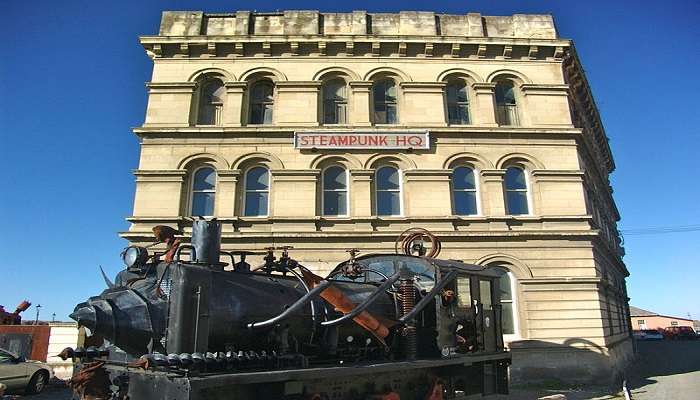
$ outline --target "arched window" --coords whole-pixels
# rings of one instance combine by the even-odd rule
[[[193,216],[214,216],[214,206],[216,187],[216,173],[214,169],[210,167],[203,167],[198,169],[194,172],[192,180],[191,201],[190,214]]]
[[[348,196],[347,171],[342,166],[332,166],[324,170],[322,179],[323,189],[323,215],[330,216],[343,216],[348,214]]]
[[[391,78],[385,78],[374,83],[373,88],[373,102],[374,118],[373,120],[375,124],[394,124],[398,123],[397,106],[397,92],[396,83]]]
[[[390,166],[385,166],[380,168],[376,172],[375,180],[376,192],[376,205],[377,215],[384,216],[396,216],[401,215],[401,176],[400,172],[397,168]]]
[[[496,117],[498,125],[509,126],[515,126],[519,125],[518,113],[517,108],[514,86],[513,82],[509,80],[501,80],[496,83],[495,91],[496,103]]]
[[[514,294],[515,290],[515,284],[512,273],[501,267],[491,267],[491,269],[500,273],[499,284],[499,292],[502,314],[502,327],[504,335],[512,335],[516,333],[518,319],[517,318],[517,308]]]
[[[506,169],[504,187],[505,187],[506,207],[507,214],[512,215],[520,215],[529,214],[528,197],[528,188],[526,175],[524,169],[517,167],[510,167]]]
[[[471,167],[461,166],[454,169],[452,175],[453,210],[454,215],[474,215],[478,214],[477,199],[477,184],[474,171]]]
[[[201,83],[199,90],[197,122],[198,125],[221,125],[221,117],[223,109],[223,105],[226,92],[222,81],[218,79],[208,79]]]
[[[268,169],[264,167],[253,167],[247,171],[245,177],[244,216],[268,216],[269,192],[270,186],[269,173]]]
[[[249,124],[272,124],[274,101],[274,86],[272,82],[268,80],[260,80],[252,85],[250,92],[250,111]]]
[[[448,82],[446,88],[447,106],[448,112],[448,123],[454,125],[465,125],[470,124],[469,105],[468,89],[465,81],[461,79],[454,79],[449,81]]]
[[[347,86],[344,80],[340,78],[336,78],[325,82],[322,89],[323,95],[323,124],[343,124],[347,123],[347,104],[348,100],[347,91]]]

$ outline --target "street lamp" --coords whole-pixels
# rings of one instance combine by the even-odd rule
[[[41,304],[37,304],[36,309],[36,316],[34,325],[38,325],[38,324],[40,309],[42,307]]]

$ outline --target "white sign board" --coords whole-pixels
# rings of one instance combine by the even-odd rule
[[[295,137],[294,144],[297,149],[330,149],[429,149],[429,133],[426,131],[395,131],[387,132],[365,131],[300,131],[295,133]]]

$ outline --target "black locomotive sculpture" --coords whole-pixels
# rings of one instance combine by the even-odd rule
[[[165,239],[170,247],[164,261],[149,256],[146,248],[130,247],[122,255],[127,266],[102,294],[76,306],[72,319],[142,362],[134,364],[107,362],[106,367],[114,384],[112,398],[148,399],[240,398],[289,399],[318,398],[363,399],[374,393],[391,393],[412,398],[448,398],[459,393],[507,393],[507,368],[511,357],[503,348],[497,274],[481,267],[455,261],[403,254],[352,255],[328,276],[322,279],[291,258],[286,247],[278,260],[270,248],[262,266],[252,271],[245,261],[245,251],[237,264],[232,253],[220,252],[220,224],[202,219],[193,221],[192,245],[179,245],[172,235]],[[409,234],[403,249],[421,251],[422,232]],[[105,352],[77,349],[71,356],[97,357]],[[233,270],[227,270],[219,255],[231,256]],[[188,250],[190,261],[180,260],[183,252]]]

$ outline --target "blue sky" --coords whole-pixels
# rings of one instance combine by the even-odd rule
[[[234,11],[238,5],[263,11],[282,9],[319,9],[323,11],[346,11],[362,9],[370,11],[427,10],[450,13],[480,12],[486,15],[509,15],[515,13],[553,13],[561,37],[574,39],[603,119],[618,168],[611,178],[622,219],[620,226],[623,230],[651,227],[700,225],[697,151],[700,147],[699,80],[695,77],[700,59],[698,17],[700,1],[639,2],[635,1],[476,1],[464,2],[356,1],[347,6],[318,1],[254,2],[208,1],[50,1],[10,0],[3,2],[3,23],[0,29],[5,44],[0,61],[0,149],[5,163],[0,172],[0,212],[4,221],[0,242],[0,303],[11,309],[24,298],[42,306],[42,318],[66,319],[75,304],[103,289],[98,264],[114,275],[121,267],[119,253],[125,244],[116,234],[127,229],[135,183],[130,171],[138,166],[138,141],[129,129],[143,123],[146,98],[144,83],[150,79],[151,63],[137,41],[137,35],[157,33],[161,10]],[[700,281],[700,231],[632,236],[625,237],[631,304],[665,314],[700,318],[700,302],[697,295]],[[26,318],[35,316],[32,307]]]

